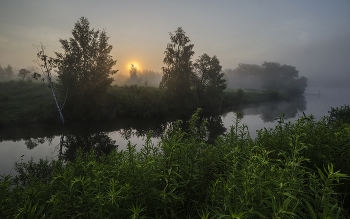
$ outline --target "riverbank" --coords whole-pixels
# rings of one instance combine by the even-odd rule
[[[140,86],[132,85],[134,86],[113,86],[109,88],[106,94],[100,102],[94,105],[94,112],[87,118],[82,116],[80,111],[74,109],[74,103],[69,104],[63,108],[63,113],[67,121],[76,122],[89,120],[92,121],[114,121],[121,117],[126,117],[142,119],[165,117],[171,116],[177,118],[183,115],[189,115],[198,107],[203,107],[200,105],[195,105],[185,108],[181,111],[175,108],[174,104],[167,96],[166,92],[157,88]],[[5,126],[21,124],[58,122],[58,114],[56,109],[50,100],[52,94],[42,83],[21,81],[11,81],[7,82],[0,82],[0,126]],[[204,113],[218,113],[223,108],[230,108],[245,104],[259,103],[271,101],[289,100],[290,98],[281,94],[276,91],[266,91],[246,89],[245,90],[239,89],[229,89],[224,91],[222,105],[213,110],[204,108]]]

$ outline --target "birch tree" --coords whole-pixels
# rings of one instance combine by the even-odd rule
[[[90,24],[87,18],[81,17],[75,25],[72,31],[72,37],[68,39],[61,39],[58,41],[62,44],[63,53],[56,52],[58,72],[58,81],[59,83],[68,85],[70,90],[70,99],[67,107],[72,111],[79,113],[74,116],[85,115],[89,115],[88,118],[91,117],[90,113],[94,115],[98,114],[100,111],[98,106],[101,102],[113,80],[114,79],[110,76],[118,72],[112,69],[116,62],[110,54],[113,46],[108,43],[109,38],[105,30],[101,31],[90,28]]]
[[[57,110],[59,114],[59,118],[60,122],[64,125],[65,124],[65,120],[62,111],[67,99],[68,90],[68,86],[66,86],[66,90],[65,95],[59,94],[55,88],[53,80],[53,76],[52,72],[53,72],[57,65],[57,61],[56,60],[52,58],[47,56],[45,52],[45,47],[41,44],[38,46],[36,46],[37,50],[38,50],[37,55],[37,60],[36,62],[42,74],[37,73],[35,72],[33,76],[33,78],[42,80],[42,81],[52,95],[51,99],[53,104]],[[44,82],[46,81],[47,83]]]

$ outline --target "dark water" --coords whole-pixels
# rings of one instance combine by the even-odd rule
[[[24,154],[23,161],[28,161],[32,156],[36,162],[40,158],[56,159],[59,155],[63,156],[66,160],[70,160],[74,159],[76,149],[83,145],[87,146],[82,150],[88,151],[91,147],[95,147],[99,153],[107,153],[113,149],[124,150],[129,140],[138,150],[143,146],[147,133],[153,129],[151,141],[156,145],[162,135],[175,120],[169,118],[164,120],[157,119],[147,120],[121,119],[117,122],[109,123],[87,124],[69,124],[63,129],[58,124],[31,125],[16,127],[8,127],[0,130],[0,174],[15,174],[14,170],[11,171],[15,162]],[[302,116],[303,112],[307,115],[313,114],[317,120],[323,116],[327,115],[331,107],[338,107],[345,104],[350,104],[350,88],[315,88],[313,89],[308,89],[305,96],[288,102],[272,102],[261,104],[255,104],[229,108],[223,114],[204,118],[209,121],[209,139],[213,139],[229,130],[230,126],[233,125],[238,111],[244,113],[240,123],[248,126],[251,137],[256,137],[256,130],[266,127],[274,127],[276,124],[275,118],[284,112],[286,120],[293,122]],[[62,135],[64,140],[64,145],[60,144]],[[312,95],[320,92],[321,95]]]

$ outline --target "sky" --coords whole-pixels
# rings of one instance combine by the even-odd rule
[[[254,1],[218,0],[172,0],[101,0],[97,1],[87,0],[0,0],[0,64],[3,68],[9,64],[17,69],[35,67],[36,50],[33,44],[37,45],[41,43],[46,46],[46,52],[53,56],[53,52],[63,52],[58,39],[69,39],[75,23],[83,16],[89,20],[91,28],[105,30],[110,38],[109,42],[113,47],[111,54],[117,62],[114,69],[119,69],[119,74],[127,74],[131,63],[136,63],[140,69],[147,69],[160,72],[163,66],[164,52],[167,45],[170,41],[169,32],[173,32],[181,26],[194,45],[194,61],[205,52],[210,56],[216,55],[224,69],[235,69],[239,63],[256,64],[261,64],[265,61],[295,66],[301,76],[309,77],[309,84],[324,86],[349,86],[350,76],[350,0],[295,0],[291,1],[283,0],[258,0]]]

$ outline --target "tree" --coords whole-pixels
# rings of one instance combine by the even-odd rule
[[[262,89],[262,82],[261,77],[262,71],[262,67],[258,65],[252,64],[247,64],[239,63],[237,68],[233,70],[227,69],[225,71],[227,74],[229,79],[229,83],[231,87],[249,88]]]
[[[130,84],[138,84],[139,81],[137,73],[138,73],[138,71],[135,65],[134,67],[134,64],[131,64],[130,73],[129,71],[130,75]]]
[[[52,72],[57,66],[57,61],[54,59],[47,56],[45,52],[45,47],[41,44],[40,46],[36,46],[37,50],[38,50],[37,55],[37,63],[41,71],[43,76],[41,80],[44,82],[49,82],[46,86],[50,91],[52,95],[53,103],[57,109],[59,114],[60,121],[63,125],[65,124],[65,120],[62,111],[67,99],[68,90],[68,86],[66,91],[65,96],[59,95],[61,96],[57,96],[55,89],[54,83],[52,79]],[[33,78],[39,80],[37,79],[41,78],[41,74],[35,73],[33,74]]]
[[[307,77],[299,77],[299,72],[294,66],[286,65],[282,65],[276,62],[264,62],[261,66],[257,65],[247,64],[239,64],[237,68],[232,72],[232,77],[235,77],[236,86],[239,85],[240,87],[261,89],[273,90],[280,91],[288,95],[294,96],[295,95],[299,95],[304,92],[307,85]]]
[[[205,53],[197,59],[193,65],[194,67],[197,78],[196,88],[197,94],[202,103],[208,106],[210,105],[210,108],[216,107],[216,108],[220,107],[223,94],[223,90],[227,87],[225,78],[223,78],[224,74],[222,71],[222,67],[218,59],[215,55],[211,57]]]
[[[184,97],[186,93],[190,90],[193,84],[192,82],[194,77],[192,70],[192,63],[191,58],[194,54],[193,48],[194,46],[193,44],[189,44],[190,40],[185,34],[181,27],[177,27],[179,28],[175,31],[175,34],[169,33],[171,41],[167,46],[165,53],[165,57],[163,63],[167,66],[162,68],[163,72],[162,79],[160,83],[160,88],[174,93],[181,97]]]
[[[117,71],[111,68],[117,63],[112,58],[110,54],[112,46],[108,44],[108,38],[105,30],[101,31],[92,29],[91,30],[87,18],[81,17],[75,24],[75,26],[72,32],[73,37],[68,40],[59,39],[65,53],[56,53],[57,57],[56,61],[58,65],[58,78],[60,83],[69,87],[74,98],[72,98],[72,102],[75,106],[80,102],[80,110],[89,110],[98,103],[106,92],[108,86],[110,86],[113,80],[110,76],[116,73]]]
[[[281,91],[289,95],[301,95],[305,91],[307,84],[307,77],[299,77],[299,72],[294,66],[286,65],[282,65],[276,62],[264,62],[262,65],[262,71],[261,75],[263,84],[263,88],[268,89]]]
[[[12,66],[8,64],[8,65],[6,68],[2,68],[0,65],[0,80],[9,79],[13,77],[13,71]]]
[[[21,77],[23,81],[28,75],[29,77],[30,72],[31,73],[29,70],[25,69],[20,69],[19,72],[18,77]]]

